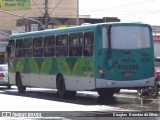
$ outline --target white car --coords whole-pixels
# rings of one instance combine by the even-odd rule
[[[0,86],[7,86],[8,89],[12,88],[11,87],[10,83],[9,85],[8,74],[8,65],[6,64],[0,64]]]
[[[160,67],[160,57],[155,57],[155,62],[154,60],[155,64],[155,67]]]
[[[155,74],[156,78],[158,76],[160,76],[160,57],[156,57],[155,60]]]

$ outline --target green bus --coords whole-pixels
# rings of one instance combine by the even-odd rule
[[[119,90],[122,89],[138,89],[151,86],[154,86],[155,81],[154,72],[154,51],[153,44],[152,31],[151,26],[147,24],[137,23],[120,23],[106,23],[92,24],[80,26],[70,27],[58,29],[52,29],[40,31],[29,32],[25,33],[15,34],[10,37],[8,49],[8,59],[10,84],[14,84],[17,86],[19,93],[25,93],[26,87],[30,87],[50,88],[57,89],[58,96],[62,98],[69,96],[76,96],[76,91],[93,90],[97,91],[100,96],[105,97],[111,96]]]

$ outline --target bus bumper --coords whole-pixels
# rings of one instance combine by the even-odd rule
[[[138,80],[134,80],[126,81],[127,80],[123,81],[113,80],[100,79],[96,78],[96,88],[136,88],[145,87],[154,86],[155,82],[155,77],[150,77],[152,78]]]

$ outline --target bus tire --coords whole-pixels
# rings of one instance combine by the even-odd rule
[[[67,93],[65,85],[64,79],[62,75],[58,75],[57,82],[56,86],[57,84],[57,94],[59,98],[65,98]]]
[[[158,96],[159,88],[156,84],[154,86],[150,88],[148,92],[149,96],[153,97],[151,98],[156,98]]]
[[[16,85],[18,89],[18,92],[21,94],[25,93],[26,89],[26,86],[23,86],[22,83],[21,75],[19,74],[17,74],[16,79]]]
[[[99,88],[101,89],[97,89],[98,94],[102,97],[106,98],[107,97],[113,97],[114,92],[115,94],[115,89],[109,88]]]
[[[76,95],[76,91],[70,91],[66,90],[66,88],[63,76],[61,75],[59,75],[57,79],[57,94],[59,98],[75,98]]]
[[[143,90],[144,89],[138,89],[137,92],[138,96],[141,97],[142,97],[144,93]]]
[[[7,85],[7,88],[10,89],[11,89],[11,85]]]

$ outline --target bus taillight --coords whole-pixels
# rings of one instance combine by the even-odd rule
[[[102,76],[103,73],[103,70],[101,69],[100,68],[99,72]]]
[[[101,69],[99,69],[99,72],[102,78],[103,77],[105,76],[103,70]]]
[[[2,73],[0,73],[0,78],[2,78],[6,76]]]

